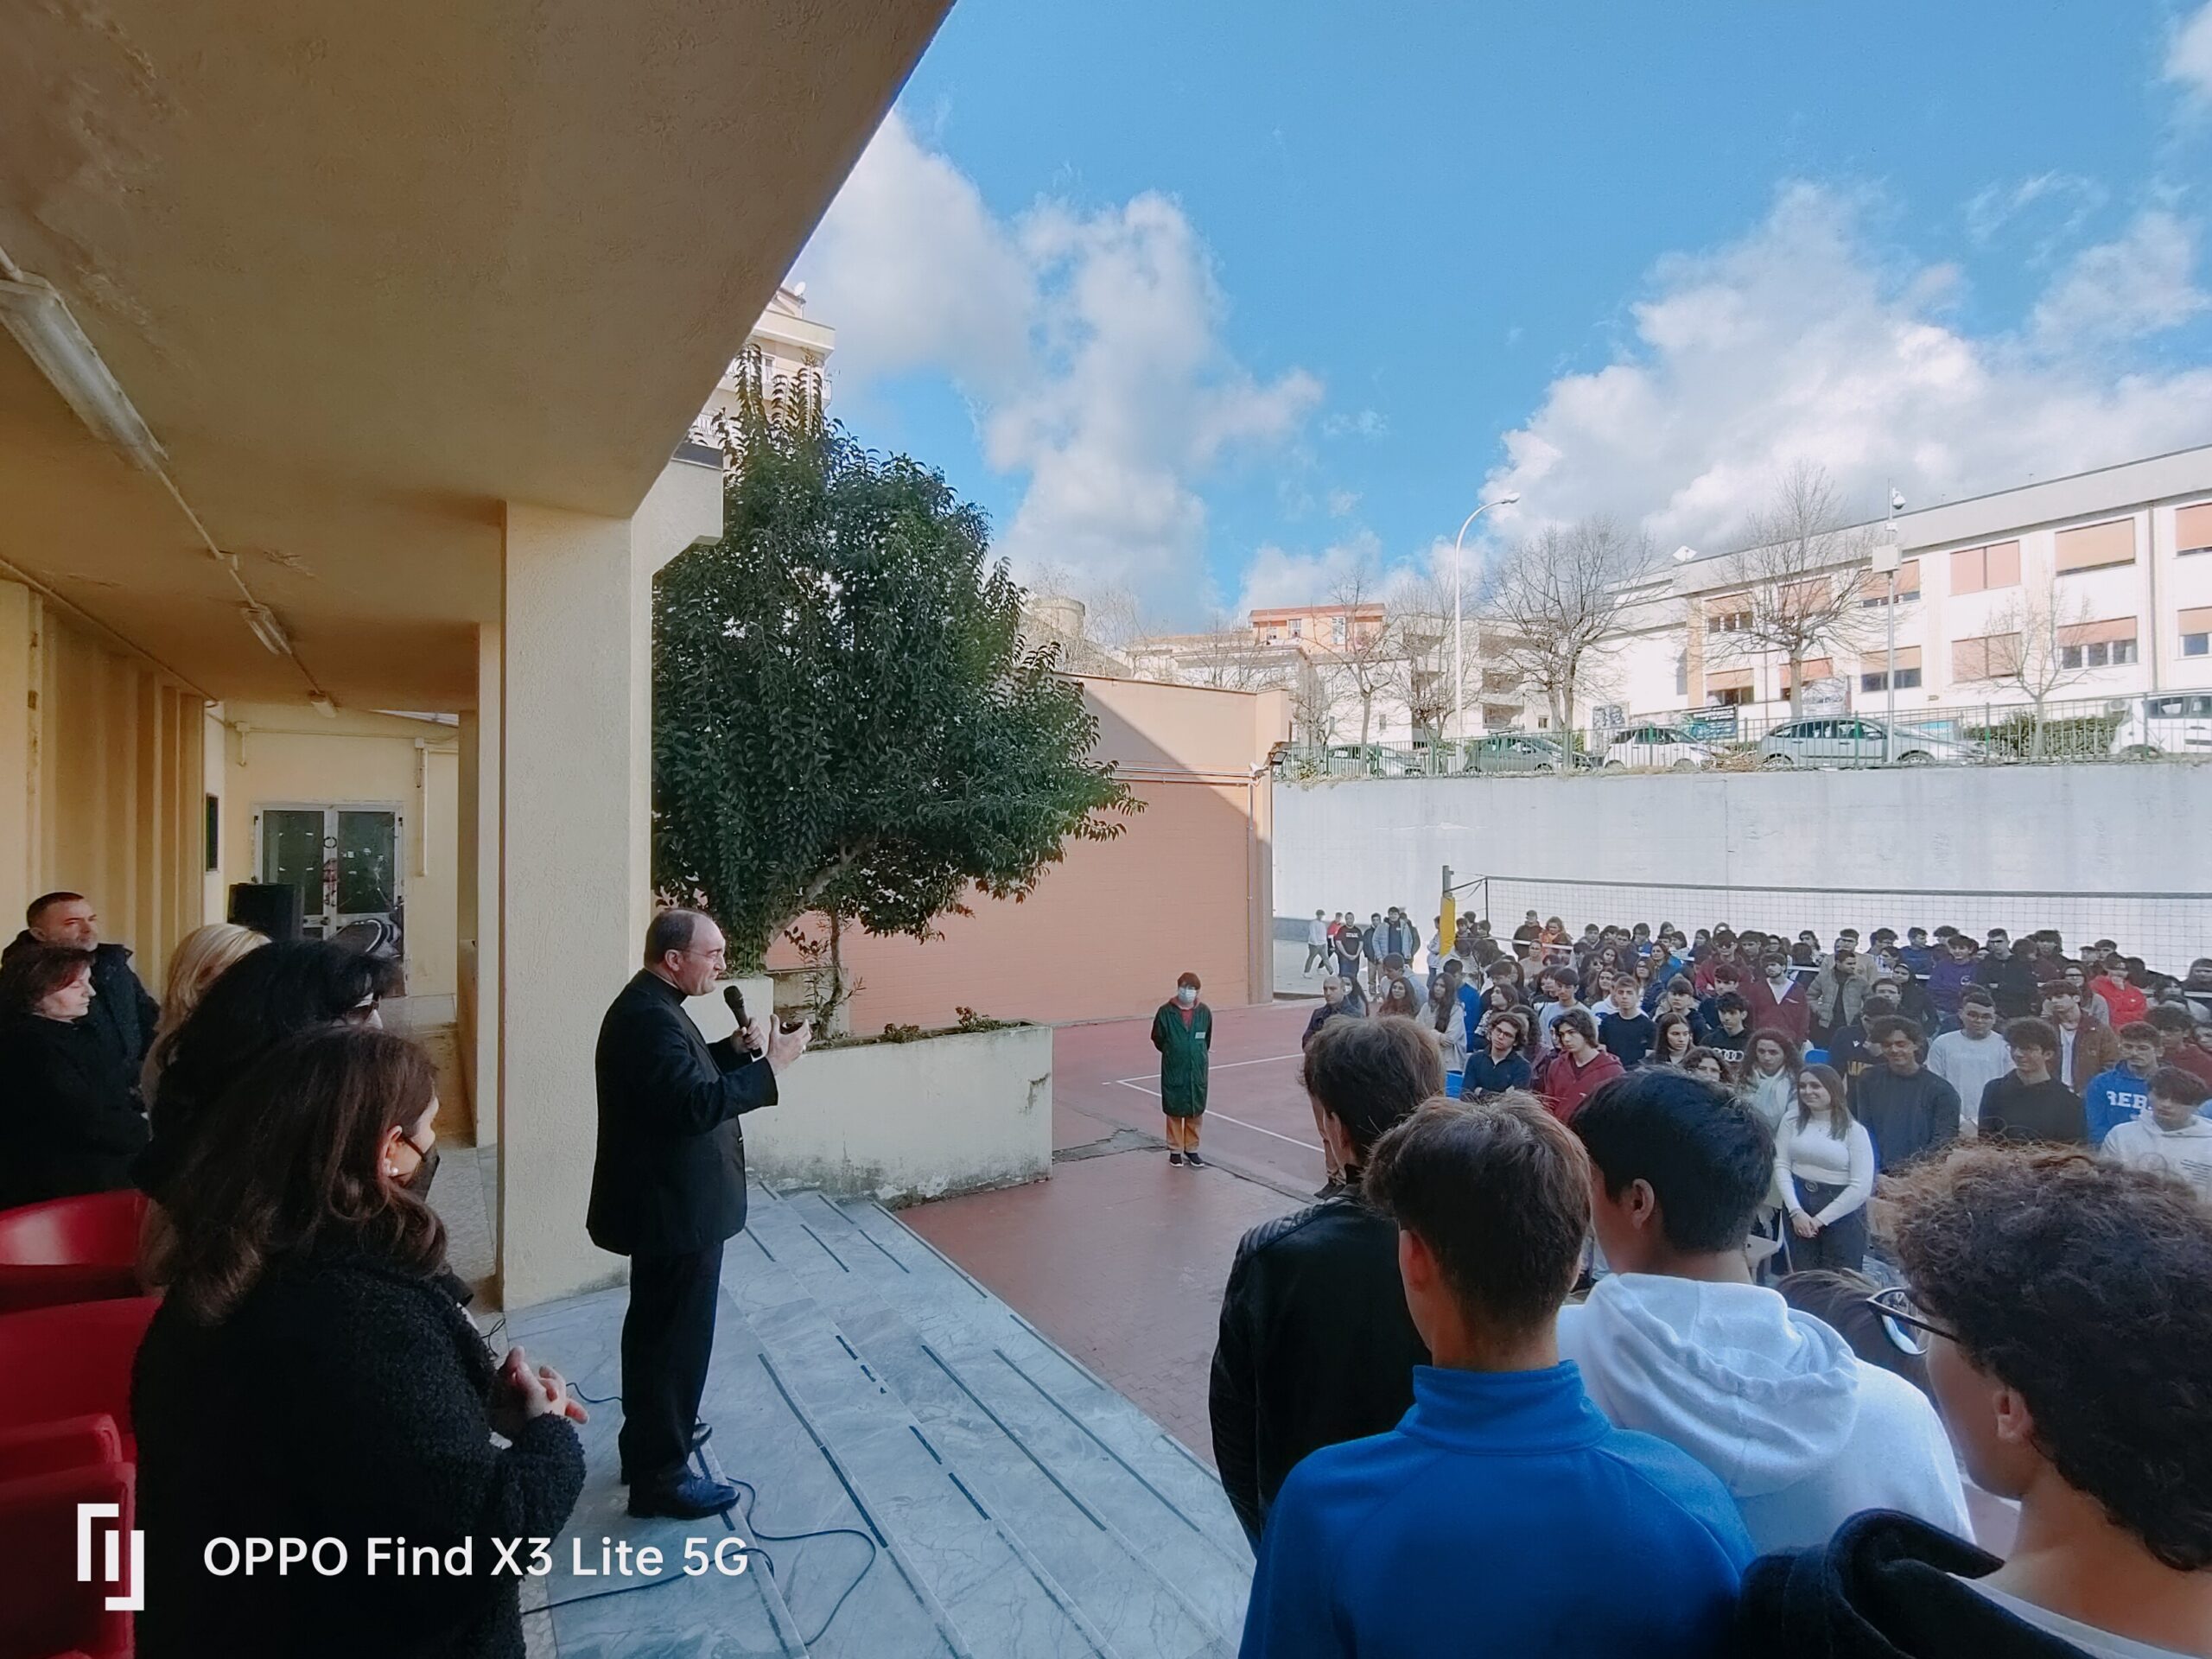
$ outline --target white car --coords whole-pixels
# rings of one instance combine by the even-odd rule
[[[1691,740],[1676,727],[1644,723],[1624,728],[1610,738],[1603,763],[1605,767],[1642,767],[1684,771],[1706,767],[1713,762],[1713,750]]]
[[[2114,732],[2111,753],[2125,758],[2146,759],[2159,755],[2212,755],[2212,693],[2153,695],[2131,700],[2126,715]]]

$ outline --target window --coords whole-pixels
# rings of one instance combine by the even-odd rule
[[[1950,556],[1950,592],[1960,594],[2018,586],[2019,582],[2019,543],[2015,540],[1955,551]]]
[[[1342,645],[1346,642],[1348,626],[1346,618],[1339,615],[1331,619],[1331,629],[1332,643],[1337,645]]]
[[[1755,700],[1752,689],[1748,685],[1719,688],[1711,691],[1708,701],[1713,706],[1737,706],[1748,705]]]
[[[1896,690],[1919,689],[1923,683],[1922,671],[1918,666],[1906,667],[1900,664],[1896,674]],[[1860,686],[1863,692],[1885,692],[1890,689],[1888,671],[1885,670],[1861,674]]]
[[[1918,601],[1921,589],[1921,560],[1916,558],[1901,561],[1894,580],[1897,602],[1901,605]],[[1887,607],[1890,597],[1890,578],[1885,575],[1868,573],[1863,580],[1859,603],[1862,608]]]
[[[1802,665],[1803,679],[1808,683],[1833,678],[1834,673],[1832,663],[1828,658],[1807,659]],[[1790,688],[1791,672],[1788,664],[1782,666],[1782,686],[1785,694]]]
[[[2185,658],[2198,658],[2212,655],[2212,607],[2181,610],[2178,619],[2182,655]]]
[[[2175,545],[2178,554],[2212,552],[2212,500],[2177,508],[2175,518]]]
[[[1727,633],[1747,632],[1754,620],[1751,601],[1749,594],[1738,594],[1717,598],[1707,602],[1707,620],[1708,631]]]
[[[1676,696],[1687,696],[1688,690],[1688,655],[1687,651],[1677,652],[1675,662],[1675,692]]]
[[[2019,664],[2020,636],[2017,632],[2002,634],[1966,639],[1953,642],[1953,682],[1957,683],[2002,678],[2016,671]]]
[[[2060,630],[2058,643],[2059,662],[2066,669],[2099,668],[2130,664],[2137,661],[2136,619],[2127,618],[2065,626]]]
[[[2055,537],[2054,569],[2060,573],[2132,563],[2136,558],[2135,522],[2132,517],[2059,531]]]
[[[1294,640],[1302,637],[1302,619],[1294,619],[1290,620],[1288,626],[1290,637]]]

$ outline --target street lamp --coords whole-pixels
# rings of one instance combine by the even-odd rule
[[[1521,498],[1517,493],[1509,493],[1480,505],[1465,519],[1455,539],[1453,640],[1454,645],[1453,707],[1453,730],[1455,740],[1464,743],[1465,734],[1463,574],[1463,546],[1465,535],[1478,518],[1493,508],[1517,504]]]

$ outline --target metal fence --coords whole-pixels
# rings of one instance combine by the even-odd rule
[[[1915,888],[1817,888],[1719,884],[1590,881],[1485,875],[1455,882],[1461,914],[1486,919],[1502,943],[1532,910],[1543,920],[1558,918],[1574,936],[1586,925],[1672,925],[1690,936],[1700,928],[1753,928],[1793,938],[1804,928],[1816,931],[1825,949],[1843,927],[1857,928],[1863,940],[1885,925],[1904,938],[1910,929],[1948,925],[1981,938],[1990,928],[2004,928],[2016,939],[2037,930],[2058,929],[2070,953],[2106,938],[2154,969],[2180,978],[2196,957],[2212,956],[2212,892],[2075,892]]]
[[[2212,757],[2212,691],[2191,690],[2032,703],[1996,702],[1900,713],[1893,722],[1873,712],[1762,710],[1726,707],[1644,715],[1570,732],[1506,732],[1450,741],[1309,746],[1286,750],[1277,758],[1277,774],[1294,780],[1335,777],[1424,777],[1632,770],[1696,770],[2158,760]]]

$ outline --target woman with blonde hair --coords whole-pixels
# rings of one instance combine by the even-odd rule
[[[244,956],[270,942],[265,936],[251,929],[229,923],[206,925],[189,932],[179,942],[169,962],[159,1019],[141,1074],[141,1093],[149,1102],[155,1097],[157,1083],[173,1050],[179,1030],[217,979]]]

